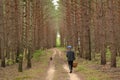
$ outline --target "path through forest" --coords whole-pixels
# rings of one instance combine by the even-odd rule
[[[74,73],[74,70],[73,73],[69,73],[69,69],[66,62],[68,61],[65,61],[64,56],[65,58],[65,54],[61,52],[61,51],[57,49],[53,49],[54,52],[52,56],[53,60],[51,61],[50,62],[48,71],[47,75],[46,80],[82,80],[77,76],[78,75]]]
[[[77,76],[77,73],[74,68],[73,73],[70,74],[69,71],[66,58],[65,53],[64,53],[58,49],[56,48],[52,48],[54,49],[50,49],[44,53],[44,55],[40,57],[40,60],[36,62],[37,61],[34,61],[33,59],[32,64],[33,62],[32,67],[31,69],[26,69],[25,65],[26,66],[24,62],[24,70],[22,73],[19,73],[17,70],[17,64],[12,65],[5,68],[1,68],[0,66],[1,73],[0,71],[0,80],[84,80],[82,79],[84,78],[80,79],[82,77],[78,74],[80,76]],[[50,58],[49,60],[50,56],[52,56],[53,60],[50,60]]]

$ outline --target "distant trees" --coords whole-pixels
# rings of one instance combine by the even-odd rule
[[[66,16],[63,23],[63,21],[61,21],[63,26],[65,26],[63,30],[61,26],[61,40],[62,44],[72,45],[75,49],[75,50],[79,51],[79,56],[88,60],[95,59],[95,55],[97,54],[101,54],[101,64],[104,65],[106,64],[106,57],[107,49],[109,49],[111,53],[111,67],[116,67],[116,56],[120,54],[119,49],[120,45],[118,44],[120,43],[119,40],[120,28],[119,30],[120,25],[119,20],[120,19],[119,14],[119,7],[120,3],[119,0],[81,0],[70,0],[66,1],[62,0],[60,2],[61,6],[60,11],[65,13],[64,15]]]

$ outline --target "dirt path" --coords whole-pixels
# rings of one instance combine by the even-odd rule
[[[52,53],[48,54],[46,53],[45,55],[41,56],[39,61],[35,62],[37,61],[33,61],[32,68],[30,69],[26,69],[24,64],[24,71],[21,73],[18,72],[16,66],[17,68],[17,65],[9,66],[4,69],[5,68],[0,68],[1,72],[0,73],[0,80],[82,80],[80,79],[79,79],[77,75],[74,71],[73,69],[73,73],[70,74],[68,68],[67,62],[65,58],[65,53],[61,52],[59,49],[55,48],[51,49],[47,52],[49,53],[50,50],[53,54],[52,55],[53,60],[51,60],[49,59],[51,55],[51,54]]]
[[[41,56],[40,57],[39,61],[33,60],[32,61],[32,68],[30,69],[26,69],[26,63],[23,64],[23,69],[25,70],[21,73],[20,74],[17,70],[18,65],[16,64],[9,66],[8,66],[5,68],[0,67],[0,80],[85,80],[84,76],[77,71],[75,70],[77,69],[73,69],[73,73],[69,73],[69,70],[66,59],[64,58],[66,57],[64,52],[63,52],[56,48],[51,49],[47,50],[45,54]],[[109,75],[112,80],[120,80],[119,73],[120,69],[118,68],[114,68],[112,69],[104,71],[106,72],[99,73],[97,74],[99,75],[95,75],[99,77],[99,76],[103,79],[100,79],[100,80],[109,80],[108,77],[105,77],[106,78],[104,79],[104,75],[101,77],[101,74],[106,74],[105,76],[107,75]],[[52,56],[53,60],[51,61],[49,60],[50,56]],[[90,70],[94,70],[93,68],[96,66],[93,66]],[[95,74],[96,74],[96,70],[98,70],[98,68],[96,69],[95,70]],[[91,80],[93,79],[95,78],[91,78]],[[100,70],[102,69],[99,69],[99,71]],[[91,68],[91,66],[89,67]],[[94,75],[93,73],[92,75]],[[90,72],[91,74],[91,71]]]
[[[69,69],[67,65],[67,61],[66,63],[64,58],[65,54],[61,52],[61,51],[57,49],[53,49],[54,52],[52,58],[54,59],[50,62],[50,66],[48,70],[46,80],[82,80],[78,78],[80,77],[76,76],[78,75],[74,73],[74,72],[70,74],[69,71]]]
[[[70,78],[70,80],[82,80],[78,78],[77,74],[73,73],[70,74],[69,71],[69,69],[66,63],[65,65],[64,63],[63,67],[68,73],[68,74]],[[62,57],[63,56],[61,51],[59,50],[58,49],[60,57]]]
[[[46,80],[53,80],[54,76],[55,68],[54,61],[52,59],[49,63],[50,67],[49,67],[47,75]],[[54,58],[56,54],[56,50],[54,50],[54,52],[52,56],[52,58]]]
[[[82,80],[78,78],[77,74],[73,73],[69,74],[71,73],[68,73],[68,74],[70,78],[70,80]],[[69,72],[69,70],[68,66],[65,64],[64,66],[63,64],[63,68],[68,72]]]

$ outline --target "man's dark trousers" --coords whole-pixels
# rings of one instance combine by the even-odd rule
[[[73,66],[73,61],[68,61],[68,65],[69,65],[70,72],[72,72]]]

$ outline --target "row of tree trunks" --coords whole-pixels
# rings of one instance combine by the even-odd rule
[[[24,60],[27,60],[27,68],[31,68],[32,66],[31,60],[34,52],[36,50],[48,48],[55,47],[56,45],[56,33],[57,35],[56,29],[57,28],[53,27],[55,22],[56,21],[52,15],[55,9],[53,6],[53,5],[52,1],[36,0],[0,0],[0,22],[0,52],[1,66],[4,67],[9,64],[9,61],[12,61],[14,65],[17,61],[18,65],[18,71],[21,72],[23,71],[23,66]],[[50,13],[48,12],[51,11]]]
[[[116,56],[120,54],[119,50],[120,44],[119,40],[120,36],[119,37],[120,31],[119,25],[120,25],[119,21],[120,17],[119,12],[120,11],[119,8],[120,3],[119,0],[112,1],[106,0],[108,1],[98,0],[95,1],[91,0],[73,0],[63,1],[63,0],[59,2],[62,4],[62,9],[59,10],[63,11],[65,9],[67,10],[65,11],[64,12],[66,17],[65,20],[66,21],[61,20],[61,24],[64,24],[61,26],[66,26],[65,29],[62,29],[64,27],[61,27],[61,40],[63,46],[64,46],[63,44],[67,43],[67,45],[71,45],[79,52],[79,56],[88,60],[94,59],[96,58],[95,56],[96,54],[100,54],[101,56],[101,64],[104,65],[107,63],[106,57],[107,49],[109,49],[111,53],[111,67],[116,67]],[[65,42],[64,40],[65,38]],[[65,31],[66,30],[68,31]]]

